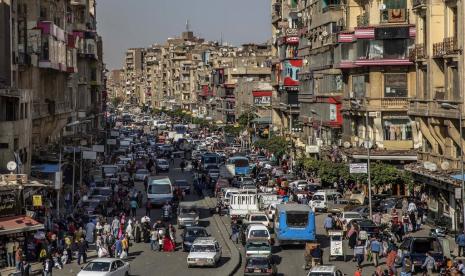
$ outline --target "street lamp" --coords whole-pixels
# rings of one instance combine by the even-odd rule
[[[460,107],[459,104],[455,105],[453,105],[449,103],[441,103],[441,107],[445,109],[448,109],[457,110],[459,114],[459,133],[460,145],[459,143],[460,149],[460,157],[461,179],[461,184],[462,210],[463,214],[464,218],[463,217],[464,228],[465,230],[465,199],[464,195],[465,189],[464,168],[463,144],[462,139],[462,112]]]
[[[367,149],[367,174],[368,190],[369,208],[369,212],[370,220],[373,216],[372,203],[372,198],[371,179],[370,158],[370,144],[368,130],[369,121],[368,116],[368,110],[365,110],[365,145]],[[360,103],[361,102],[352,100],[350,103],[351,103],[354,108],[359,110],[361,107]]]

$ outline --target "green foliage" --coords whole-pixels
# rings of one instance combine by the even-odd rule
[[[250,111],[246,112],[242,113],[237,120],[237,122],[240,126],[244,128],[249,127],[254,119],[258,117],[257,116],[254,112]]]
[[[238,136],[240,133],[242,129],[240,126],[237,127],[233,125],[228,125],[224,126],[224,132],[231,135]]]
[[[112,102],[113,107],[117,108],[120,104],[124,101],[122,97],[115,97],[111,99],[111,104]]]
[[[280,136],[274,136],[269,139],[265,139],[259,140],[255,142],[255,146],[266,149],[267,150],[274,154],[276,158],[279,158],[283,156],[288,151],[290,144],[284,137]]]

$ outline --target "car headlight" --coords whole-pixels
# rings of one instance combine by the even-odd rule
[[[206,262],[213,263],[214,261],[214,259],[210,258],[206,260],[208,261]]]
[[[196,221],[200,219],[199,218],[198,216],[193,219],[196,220]]]

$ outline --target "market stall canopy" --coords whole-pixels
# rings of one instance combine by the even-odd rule
[[[271,117],[260,117],[253,119],[252,122],[258,124],[271,124]]]
[[[59,164],[43,163],[45,164],[33,165],[31,170],[34,171],[42,173],[54,173],[60,171],[59,166]]]
[[[16,216],[10,217],[0,218],[0,235],[5,235],[24,232],[33,231],[44,229],[44,225],[25,215]]]

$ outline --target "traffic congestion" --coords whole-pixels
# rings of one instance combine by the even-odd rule
[[[464,271],[462,260],[451,255],[456,245],[465,246],[465,235],[459,235],[456,241],[447,237],[447,228],[428,228],[424,223],[425,202],[421,194],[410,197],[397,197],[386,194],[374,194],[370,208],[368,198],[360,187],[343,179],[332,185],[323,185],[317,175],[308,175],[285,156],[278,159],[263,148],[242,146],[236,139],[227,140],[220,128],[214,131],[210,128],[201,127],[163,113],[155,115],[134,111],[128,106],[113,109],[110,119],[109,139],[114,140],[108,151],[87,166],[83,183],[73,196],[74,205],[65,196],[67,212],[66,216],[51,222],[38,250],[44,273],[55,270],[58,275],[152,275],[170,273],[174,275],[204,275],[211,272],[217,275],[306,275],[310,276],[331,275],[410,275],[414,273],[449,275],[458,275]],[[25,270],[24,266],[18,266],[19,271]]]

